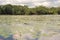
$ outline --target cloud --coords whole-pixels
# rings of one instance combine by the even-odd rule
[[[41,5],[50,7],[54,6],[55,7],[60,6],[60,0],[0,0],[0,4],[8,4],[21,5],[27,5],[31,7],[37,6]]]

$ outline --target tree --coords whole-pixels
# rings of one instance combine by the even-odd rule
[[[2,14],[2,9],[0,5],[0,14]]]
[[[60,14],[60,7],[51,7],[51,8],[43,6],[39,6],[32,8],[30,8],[26,5],[23,6],[19,5],[14,5],[8,4],[6,5],[0,5],[0,14],[3,15],[1,14],[6,15],[55,15]]]
[[[12,15],[13,13],[13,9],[12,11],[13,6],[9,4],[8,4],[4,6],[3,7],[3,14],[9,15],[7,14]]]
[[[58,14],[57,11],[57,9],[53,7],[52,6],[49,10],[49,13],[52,14]]]
[[[47,8],[43,6],[38,6],[40,7],[36,7],[36,13],[39,15],[44,15],[48,14],[48,8]]]
[[[57,13],[60,14],[60,7],[58,7],[57,10],[58,10]]]

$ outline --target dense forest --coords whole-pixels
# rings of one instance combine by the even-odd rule
[[[8,4],[6,5],[0,5],[0,15],[59,15],[60,13],[60,7],[49,7],[41,6],[37,6],[33,8],[30,8],[26,5],[23,6],[19,5],[14,5]]]

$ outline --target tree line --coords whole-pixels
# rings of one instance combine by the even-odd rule
[[[57,15],[58,14],[59,16],[60,12],[60,7],[49,7],[41,6],[37,6],[33,8],[30,8],[26,5],[23,6],[19,5],[14,5],[8,4],[6,5],[0,5],[0,15]]]

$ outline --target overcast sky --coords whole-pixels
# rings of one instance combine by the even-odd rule
[[[12,4],[16,5],[14,4],[19,5],[27,5],[31,7],[37,6],[41,5],[51,7],[49,6],[54,6],[55,7],[60,6],[60,0],[0,0],[0,4]]]

